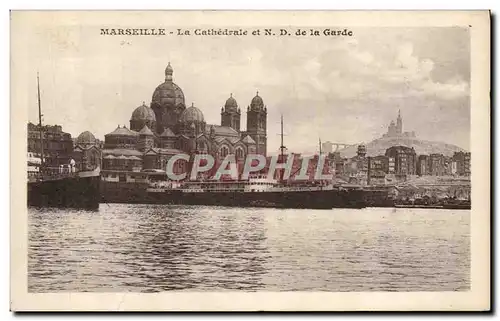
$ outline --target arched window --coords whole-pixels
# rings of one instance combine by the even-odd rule
[[[93,168],[97,167],[98,163],[97,165],[97,158],[95,153],[91,153],[91,158],[90,162],[92,166],[92,168]]]
[[[243,157],[244,152],[242,148],[241,147],[237,147],[236,150],[236,159],[242,159]]]
[[[229,148],[225,145],[221,147],[219,151],[219,156],[220,154],[221,158],[225,158],[229,153]]]
[[[197,148],[200,154],[206,154],[207,152],[207,145],[204,141],[200,141],[196,144],[198,145]]]

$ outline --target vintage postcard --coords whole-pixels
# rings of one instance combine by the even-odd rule
[[[17,311],[289,311],[490,310],[490,17],[488,11],[399,11],[395,12],[287,11],[11,11],[11,310]]]

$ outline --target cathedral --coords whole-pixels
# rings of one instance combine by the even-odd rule
[[[152,95],[151,103],[148,107],[144,102],[132,112],[129,127],[119,125],[116,129],[106,135],[101,151],[102,170],[137,171],[152,169],[160,169],[165,170],[167,161],[175,154],[211,154],[217,162],[221,162],[227,155],[234,154],[237,162],[243,162],[247,154],[260,154],[266,156],[267,150],[267,107],[258,92],[247,108],[247,122],[246,131],[241,131],[241,110],[232,93],[221,109],[221,120],[220,125],[206,123],[203,113],[200,109],[193,105],[186,107],[184,92],[173,80],[173,69],[169,62],[165,70],[165,81],[156,87]],[[84,151],[95,147],[96,140],[90,132],[84,132],[75,140],[75,150]]]
[[[401,116],[401,112],[399,109],[397,119],[396,118],[396,123],[393,121],[391,121],[388,127],[387,133],[383,134],[383,138],[415,138],[416,136],[415,132],[414,131],[410,132],[403,132],[403,120]]]

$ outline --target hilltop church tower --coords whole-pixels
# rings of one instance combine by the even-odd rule
[[[398,114],[396,126],[396,129],[397,135],[401,135],[403,132],[403,127],[401,114],[399,109]]]
[[[408,132],[403,132],[403,121],[401,116],[401,112],[399,109],[396,121],[395,123],[394,120],[391,121],[388,127],[387,133],[382,136],[383,137],[398,137],[415,138],[416,136],[415,132],[414,131]]]
[[[267,155],[267,108],[264,104],[263,100],[257,92],[256,96],[252,100],[250,105],[247,110],[247,132],[250,137],[256,142],[256,154]]]

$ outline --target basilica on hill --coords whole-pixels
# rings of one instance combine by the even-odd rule
[[[168,161],[173,155],[181,153],[190,154],[199,153],[212,155],[217,162],[221,162],[227,155],[234,154],[237,160],[244,161],[246,154],[260,154],[266,156],[267,150],[267,107],[258,92],[247,108],[247,122],[246,131],[241,130],[241,110],[232,93],[221,109],[221,125],[207,124],[202,111],[192,104],[187,108],[183,90],[173,80],[173,69],[169,62],[165,70],[165,81],[157,86],[152,95],[151,103],[148,107],[144,102],[132,112],[129,127],[119,125],[111,132],[105,135],[104,143],[99,146],[93,134],[87,131],[80,134],[75,142],[75,151],[74,156],[83,164],[88,163],[88,153],[95,162],[95,153],[99,152],[103,170],[138,171],[149,169],[165,169]],[[92,167],[97,164],[88,164]]]
[[[401,116],[401,112],[399,109],[397,118],[396,123],[392,120],[387,128],[387,133],[386,133],[381,137],[386,138],[394,138],[396,137],[401,138],[415,138],[416,136],[415,132],[414,131],[408,132],[403,132],[403,120]]]

